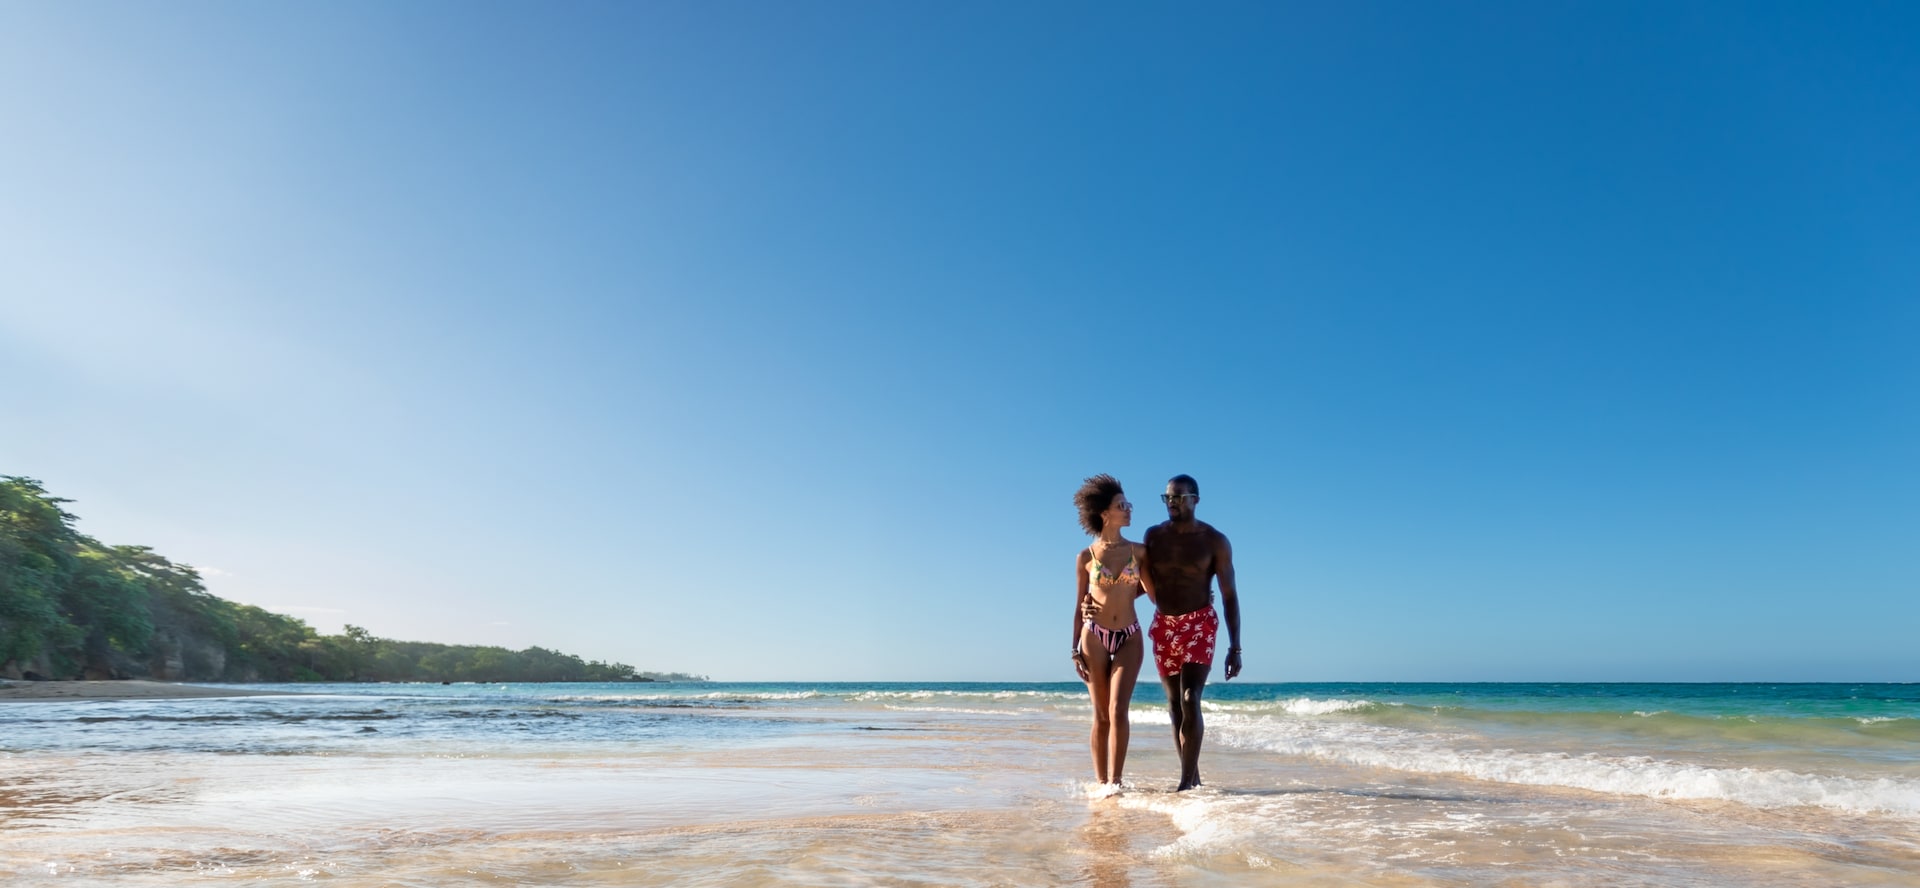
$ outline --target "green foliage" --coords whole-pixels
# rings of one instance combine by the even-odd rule
[[[638,673],[638,677],[643,680],[656,681],[678,681],[701,682],[710,680],[708,676],[676,672],[662,672],[644,671]]]
[[[62,615],[81,632],[82,642],[80,653],[86,678],[111,678],[115,672],[112,663],[114,653],[142,653],[152,633],[152,626],[147,604],[147,588],[138,576],[121,565],[113,551],[99,547],[88,540],[78,553],[74,569],[59,597]]]
[[[81,631],[61,613],[59,597],[70,578],[82,537],[70,527],[73,517],[58,507],[64,500],[50,497],[36,480],[0,475],[0,662],[27,660],[43,653],[72,648],[81,638]]]
[[[588,660],[535,646],[518,652],[495,646],[446,645],[375,638],[360,627],[348,626],[342,639],[349,639],[362,665],[357,679],[383,681],[471,681],[494,682],[616,681],[637,680],[633,667]]]
[[[104,546],[73,529],[73,517],[33,479],[0,475],[0,669],[38,667],[56,677],[131,677],[248,682],[307,681],[459,681],[514,682],[651,680],[624,664],[592,661],[535,646],[518,652],[491,646],[449,645],[379,639],[362,627],[348,625],[340,635],[322,636],[301,620],[212,596],[193,567],[173,563],[144,546]]]

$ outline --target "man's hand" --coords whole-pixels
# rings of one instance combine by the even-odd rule
[[[1237,649],[1230,649],[1226,656],[1224,670],[1226,679],[1231,680],[1240,674],[1242,667],[1241,652]]]
[[[1096,621],[1100,610],[1099,604],[1089,595],[1083,599],[1083,605],[1081,617],[1083,621]]]

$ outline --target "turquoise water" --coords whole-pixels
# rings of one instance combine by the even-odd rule
[[[330,879],[340,884],[1090,884],[1094,885],[1333,884],[1920,885],[1920,684],[1259,684],[1214,682],[1207,690],[1205,788],[1171,793],[1176,768],[1160,686],[1143,683],[1136,697],[1126,791],[1110,798],[1093,791],[1086,739],[1087,692],[1074,683],[676,683],[243,686],[298,696],[0,704],[0,876],[127,884]]]
[[[607,743],[659,745],[746,743],[821,729],[818,719],[885,719],[889,714],[948,710],[980,716],[1070,715],[1086,710],[1085,691],[1076,683],[874,683],[339,684],[235,686],[312,695],[211,701],[155,701],[97,713],[98,704],[83,702],[0,709],[0,750],[69,749],[185,749],[270,752],[344,750],[402,742],[452,744],[514,740],[538,746]],[[1692,755],[1797,754],[1832,765],[1850,757],[1870,771],[1920,764],[1920,684],[1661,684],[1214,683],[1206,689],[1207,711],[1218,716],[1377,725],[1429,736],[1458,732],[1556,749],[1569,745]],[[1141,684],[1133,704],[1139,718],[1153,719],[1165,700],[1159,684]]]

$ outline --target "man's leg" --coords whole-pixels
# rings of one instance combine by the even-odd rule
[[[1183,665],[1176,678],[1168,682],[1171,697],[1174,685],[1178,684],[1179,696],[1175,725],[1177,746],[1181,762],[1181,780],[1176,792],[1200,786],[1199,758],[1204,734],[1204,723],[1201,710],[1201,701],[1211,664],[1188,663]]]
[[[1165,670],[1169,662],[1177,662],[1178,653],[1168,629],[1165,616],[1157,613],[1150,626],[1149,634],[1152,641],[1152,655],[1164,687],[1169,708],[1170,720],[1177,756],[1181,755],[1184,712],[1180,687],[1180,675],[1177,670],[1170,674]]]
[[[1183,695],[1180,687],[1181,681],[1181,674],[1177,672],[1171,675],[1162,675],[1162,681],[1165,689],[1169,707],[1170,719],[1177,756],[1184,762],[1183,741],[1183,730],[1184,714],[1182,701]],[[1182,768],[1184,780],[1184,764]]]

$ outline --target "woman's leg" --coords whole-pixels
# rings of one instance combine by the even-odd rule
[[[1130,737],[1129,706],[1141,668],[1145,643],[1141,633],[1135,633],[1112,660],[1109,685],[1111,690],[1109,709],[1111,764],[1108,771],[1114,784],[1121,783]]]
[[[1090,737],[1090,744],[1097,782],[1108,783],[1108,755],[1110,731],[1110,710],[1108,704],[1111,688],[1111,658],[1089,629],[1082,628],[1081,650],[1088,668],[1093,715]]]

